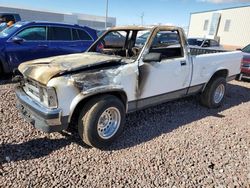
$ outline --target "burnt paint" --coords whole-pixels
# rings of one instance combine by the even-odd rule
[[[150,73],[150,66],[152,66],[151,64],[147,63],[144,64],[140,66],[139,67],[138,83],[138,87],[136,93],[136,97],[139,98],[143,92],[144,89],[147,81],[148,81],[148,76]]]
[[[71,78],[73,81],[74,86],[80,90],[80,91],[84,91],[89,89],[101,86],[108,86],[116,84],[116,85],[120,83],[115,83],[115,78],[119,75],[120,71],[118,68],[123,65],[118,65],[120,66],[115,66],[109,67],[111,66],[104,67],[97,69],[87,71],[77,74],[72,75]]]

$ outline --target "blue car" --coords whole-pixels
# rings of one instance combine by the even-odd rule
[[[53,56],[69,54],[74,53],[79,53],[83,52],[88,49],[93,42],[98,38],[96,30],[92,29],[88,27],[83,27],[76,25],[56,23],[44,22],[25,22],[21,21],[8,28],[4,30],[0,33],[0,76],[4,73],[9,73],[13,71],[20,63],[31,60],[35,59],[48,57]]]

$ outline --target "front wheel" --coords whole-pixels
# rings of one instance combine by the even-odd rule
[[[82,112],[80,114],[78,122],[78,131],[83,141],[87,144],[94,147],[99,148],[103,148],[108,146],[119,136],[123,129],[125,117],[125,108],[123,103],[117,97],[110,95],[104,95],[106,96],[98,97],[94,98],[87,103],[83,108]]]
[[[210,81],[207,85],[204,91],[201,95],[201,103],[205,106],[209,108],[217,108],[221,106],[223,102],[225,96],[226,90],[226,82],[225,78],[221,77],[219,77]]]

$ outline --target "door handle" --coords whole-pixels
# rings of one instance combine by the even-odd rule
[[[182,61],[180,62],[181,66],[186,66],[187,65],[186,61]]]
[[[78,45],[68,45],[71,47],[76,47]]]

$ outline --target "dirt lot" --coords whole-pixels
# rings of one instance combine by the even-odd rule
[[[45,134],[33,128],[22,119],[15,108],[14,84],[1,82],[0,88],[0,187],[60,187],[64,186],[79,187],[199,187],[249,187],[250,181],[250,83],[233,81],[228,84],[228,90],[224,106],[215,110],[210,110],[199,105],[197,97],[192,97],[164,104],[128,115],[124,134],[106,151],[90,148],[84,145],[76,133],[63,133]]]

